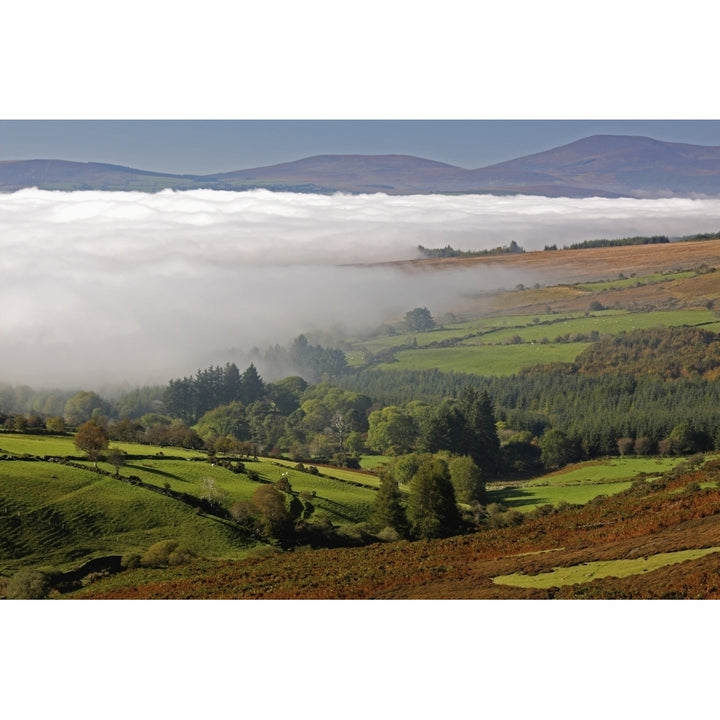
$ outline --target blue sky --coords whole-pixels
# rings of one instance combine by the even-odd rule
[[[597,133],[645,135],[664,141],[720,146],[720,121],[714,120],[0,120],[0,160],[48,158],[112,163],[143,169],[177,173],[211,173],[272,164],[319,154],[408,154],[445,162],[467,168],[476,168],[548,149]]]

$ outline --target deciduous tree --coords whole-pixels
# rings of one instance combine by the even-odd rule
[[[103,450],[108,447],[108,436],[106,430],[94,421],[90,420],[82,424],[78,429],[74,438],[74,443],[77,448],[83,451],[94,464],[97,469],[97,462]]]
[[[284,494],[272,485],[261,485],[253,494],[251,505],[257,516],[257,522],[261,532],[268,537],[281,540],[286,539],[292,530],[291,516],[288,507],[286,506]]]
[[[468,456],[459,456],[450,459],[449,464],[450,476],[455,492],[456,499],[460,502],[467,504],[475,502],[484,503],[485,499],[485,484],[483,479],[482,472],[472,458]]]
[[[410,332],[425,332],[435,328],[435,322],[430,312],[427,307],[417,307],[405,313],[405,324]]]

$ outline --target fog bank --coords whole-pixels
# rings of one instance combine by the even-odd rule
[[[505,275],[485,269],[412,275],[387,268],[342,267],[350,263],[368,263],[415,258],[418,245],[474,250],[516,242],[528,250],[598,238],[656,234],[679,235],[720,230],[720,200],[551,199],[532,197],[457,196],[313,195],[256,191],[238,193],[204,190],[150,194],[115,192],[51,192],[32,189],[0,196],[0,381],[38,386],[69,385],[88,387],[108,382],[163,382],[225,358],[227,348],[249,349],[275,343],[285,344],[299,333],[341,324],[351,331],[401,317],[409,309],[421,304],[436,314],[451,310],[464,295],[543,279]]]

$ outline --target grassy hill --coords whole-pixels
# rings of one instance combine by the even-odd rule
[[[92,561],[106,561],[134,553],[141,555],[157,542],[173,540],[197,558],[183,569],[177,568],[127,570],[107,582],[113,587],[136,585],[140,594],[143,582],[163,584],[179,576],[203,584],[208,597],[234,596],[222,581],[216,589],[208,589],[204,573],[241,571],[266,561],[258,560],[258,548],[271,547],[221,513],[199,512],[198,506],[177,500],[180,493],[201,500],[210,488],[225,509],[237,500],[249,500],[259,483],[190,451],[167,457],[151,446],[123,445],[132,452],[118,479],[109,465],[100,462],[101,474],[93,472],[89,460],[68,465],[9,453],[51,447],[62,458],[76,452],[69,437],[42,438],[19,434],[3,434],[0,485],[0,574],[9,577],[23,567],[69,573],[92,565]],[[521,522],[523,527],[546,515],[561,517],[558,507],[591,504],[611,495],[627,493],[633,482],[649,483],[682,462],[679,458],[654,459],[626,458],[578,464],[525,483],[496,483],[489,485],[488,534],[499,533]],[[370,474],[324,467],[319,475],[296,469],[294,463],[265,459],[249,463],[262,482],[275,483],[284,477],[298,496],[312,501],[314,522],[328,522],[352,535],[353,528],[367,520],[378,479]],[[301,572],[308,555],[322,551],[298,550],[282,554],[291,565],[302,559],[302,563],[294,572]],[[252,582],[239,596],[263,596],[263,583]],[[378,550],[375,545],[367,549],[369,563]],[[89,593],[102,592],[103,582]],[[344,558],[342,549],[337,556],[320,556]],[[142,484],[127,482],[132,477]]]
[[[115,442],[127,454],[118,478],[112,465],[102,461],[97,474],[74,446],[71,437],[0,432],[0,582],[24,567],[73,573],[93,562],[101,562],[143,552],[160,541],[178,542],[195,560],[179,567],[129,569],[77,592],[78,596],[199,597],[576,597],[715,596],[716,588],[701,578],[716,561],[720,538],[714,517],[720,504],[717,461],[693,471],[679,458],[622,457],[570,465],[557,472],[521,480],[493,478],[477,534],[449,539],[315,550],[312,533],[286,553],[233,518],[230,509],[238,503],[249,503],[259,486],[283,484],[285,503],[322,533],[324,544],[359,545],[368,543],[367,523],[379,483],[377,474],[327,467],[302,467],[288,460],[228,457],[217,460],[197,451]],[[685,366],[703,360],[697,371],[709,383],[717,382],[714,333],[720,330],[715,304],[720,298],[715,272],[720,265],[720,240],[641,247],[598,248],[505,255],[494,258],[434,259],[406,266],[409,271],[434,271],[488,262],[515,268],[532,266],[546,274],[548,284],[469,298],[466,306],[427,333],[406,333],[400,328],[349,342],[346,350],[351,366],[403,378],[397,371],[430,369],[446,374],[495,375],[506,386],[510,375],[555,362],[576,363],[575,373],[604,374],[611,365],[644,373],[651,357],[654,376],[663,376],[663,357]],[[388,458],[363,457],[362,467],[379,469]],[[706,349],[697,358],[687,337]],[[624,332],[638,347],[616,342]],[[657,328],[682,328],[665,334],[653,335]],[[652,550],[640,557],[633,548],[646,546]],[[588,563],[587,582],[582,578],[581,564]],[[563,283],[551,284],[561,267]],[[557,386],[569,391],[566,377]],[[419,387],[408,389],[419,398]]]
[[[315,522],[328,523],[339,529],[366,521],[378,482],[377,477],[347,470],[325,469],[314,474],[295,469],[295,464],[268,460],[248,460],[243,463],[253,474],[237,472],[237,462],[211,462],[205,454],[175,448],[167,455],[154,446],[117,443],[128,455],[118,478],[108,462],[99,462],[100,473],[95,473],[91,462],[80,458],[70,436],[39,436],[5,432],[0,435],[0,574],[9,576],[20,568],[39,567],[66,572],[96,558],[145,552],[153,543],[172,539],[197,556],[217,558],[240,558],[265,542],[230,518],[227,511],[235,501],[250,501],[259,485],[278,482],[284,476],[293,490],[285,496],[301,498],[307,515]],[[202,500],[215,502],[216,510],[203,504]]]
[[[480,292],[449,318],[437,318],[436,328],[425,332],[406,332],[399,323],[383,332],[348,342],[346,352],[351,368],[375,367],[384,370],[438,369],[444,372],[457,372],[481,375],[511,375],[526,367],[557,362],[572,362],[598,338],[636,330],[661,327],[696,326],[714,332],[720,331],[720,319],[714,309],[720,305],[720,287],[715,273],[720,264],[720,241],[713,240],[656,245],[532,252],[485,257],[428,259],[401,265],[410,273],[490,268],[543,279],[542,283],[486,294]]]
[[[195,565],[163,571],[133,571],[100,581],[78,592],[77,597],[120,598],[439,598],[719,598],[720,590],[720,461],[713,459],[700,468],[677,468],[653,480],[640,479],[612,497],[600,497],[582,506],[569,506],[530,513],[522,523],[489,529],[470,535],[440,540],[378,544],[367,547],[304,551],[239,562],[206,561]]]

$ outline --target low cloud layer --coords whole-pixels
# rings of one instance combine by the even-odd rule
[[[720,230],[720,200],[547,199],[538,197],[333,195],[329,196],[253,191],[240,193],[203,190],[159,193],[49,192],[32,189],[0,196],[0,382],[93,387],[108,382],[161,383],[227,357],[227,350],[287,342],[301,332],[343,325],[350,331],[395,319],[416,305],[428,306],[435,315],[452,309],[467,294],[543,279],[512,277],[485,270],[412,275],[393,269],[345,267],[349,264],[416,258],[418,245],[482,250],[515,241],[528,250],[596,238],[654,234],[677,235]]]

